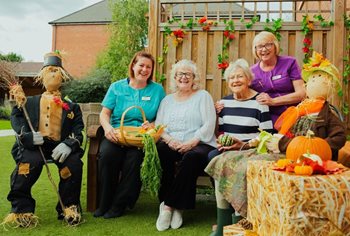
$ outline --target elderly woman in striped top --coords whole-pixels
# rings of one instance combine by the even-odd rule
[[[205,170],[215,181],[215,190],[217,205],[217,228],[211,235],[213,236],[222,235],[223,231],[223,226],[235,223],[241,218],[240,215],[246,216],[246,180],[245,175],[247,160],[264,158],[265,159],[273,159],[278,158],[277,155],[256,154],[256,149],[251,149],[257,145],[257,141],[254,141],[259,134],[261,129],[272,133],[273,127],[268,106],[259,104],[256,99],[259,93],[249,87],[253,79],[248,63],[243,59],[238,59],[226,69],[224,76],[227,82],[227,86],[231,90],[232,94],[221,99],[219,107],[217,105],[218,120],[217,135],[221,134],[228,135],[233,139],[233,143],[223,145],[218,138],[218,148],[209,153],[210,162]]]

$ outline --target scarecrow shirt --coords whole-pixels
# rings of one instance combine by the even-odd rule
[[[40,132],[43,136],[55,141],[60,141],[61,137],[61,132],[62,110],[62,106],[61,106],[54,101],[54,96],[53,95],[46,92],[42,95],[40,102],[40,109],[39,130]]]
[[[272,98],[289,94],[294,92],[293,80],[301,80],[301,71],[299,66],[295,58],[287,56],[278,56],[276,66],[270,71],[263,71],[260,67],[260,61],[251,67],[251,69],[254,75],[254,78],[250,87],[260,93],[264,92],[268,94]],[[290,104],[292,105],[270,106],[270,110],[271,118],[274,124],[277,119],[289,106],[298,104]]]

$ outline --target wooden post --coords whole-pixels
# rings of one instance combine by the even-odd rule
[[[344,65],[343,58],[345,54],[344,50],[345,46],[345,29],[344,25],[343,16],[346,13],[344,0],[332,0],[332,4],[331,9],[333,9],[332,16],[333,22],[334,20],[334,25],[331,30],[331,34],[333,38],[332,49],[332,53],[333,52],[331,60],[333,64],[337,67],[341,75],[342,75]],[[340,98],[335,93],[334,99],[332,103],[338,107],[339,107],[340,102]],[[342,77],[341,79],[341,84],[342,82]]]
[[[150,0],[149,5],[149,16],[148,35],[148,40],[149,38],[148,47],[148,52],[151,53],[156,59],[158,56],[158,48],[157,48],[160,42],[158,33],[159,15],[159,6],[160,8],[159,0]],[[152,79],[155,80],[155,77]]]

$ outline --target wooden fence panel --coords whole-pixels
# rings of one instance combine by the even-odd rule
[[[241,5],[241,9],[237,9],[237,2],[244,2],[232,0],[223,1],[215,0],[211,1],[207,0],[200,1],[182,0],[169,1],[159,0],[150,0],[150,6],[157,8],[150,11],[150,29],[152,34],[149,39],[149,49],[157,58],[164,57],[164,64],[157,64],[157,74],[162,74],[167,78],[163,83],[168,94],[170,85],[169,81],[171,66],[179,60],[184,59],[191,59],[197,64],[201,78],[201,87],[209,92],[215,101],[228,94],[227,85],[222,76],[222,72],[218,67],[218,55],[228,54],[228,63],[241,58],[246,59],[251,66],[256,61],[252,52],[252,42],[255,35],[266,28],[263,18],[248,28],[247,24],[253,15],[261,17],[266,17],[265,13],[271,17],[288,13],[294,19],[282,23],[283,27],[278,30],[281,36],[280,44],[281,50],[280,54],[294,56],[302,68],[304,58],[303,43],[305,36],[301,28],[302,15],[310,14],[310,19],[314,21],[314,27],[307,36],[312,40],[312,48],[321,53],[335,64],[342,74],[344,66],[343,58],[349,54],[346,50],[346,37],[347,33],[344,27],[343,16],[347,9],[343,0],[322,1],[322,4],[310,4],[306,1],[296,1],[291,10],[285,11],[281,6],[277,9],[262,3],[265,1],[256,0],[246,1]],[[224,32],[228,25],[221,19],[233,20],[235,27],[233,40],[224,49]],[[182,28],[186,33],[182,43],[177,46],[174,45],[172,36],[166,34],[166,27],[172,31]],[[199,13],[217,22],[217,25],[212,25],[209,31],[204,31],[198,21]],[[322,27],[320,22],[311,17],[318,14],[322,14],[326,20],[334,19],[334,26]],[[344,102],[349,96],[349,86],[344,83]],[[226,14],[221,14],[219,4],[227,4]],[[178,21],[167,24],[166,22],[178,13]],[[190,29],[186,25],[191,18],[195,24]],[[162,3],[171,6],[166,10],[162,8]],[[332,99],[332,103],[339,106],[339,101]],[[162,51],[164,46],[168,47],[167,52]],[[240,22],[239,17],[243,17],[247,18]],[[198,4],[202,4],[202,8],[196,8]],[[348,127],[350,127],[348,117],[346,117]],[[318,9],[312,9],[316,6],[323,6]],[[340,99],[334,93],[334,98]],[[266,2],[278,2],[272,0]],[[253,6],[253,10],[247,11]]]

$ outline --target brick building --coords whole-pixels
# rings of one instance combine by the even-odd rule
[[[111,21],[111,12],[108,5],[109,0],[104,0],[48,23],[52,26],[53,33],[52,34],[52,50],[59,50],[62,52],[64,59],[63,64],[66,70],[75,78],[80,78],[85,75],[94,67],[97,57],[97,55],[105,49],[108,43],[109,36],[108,29],[108,25]]]

